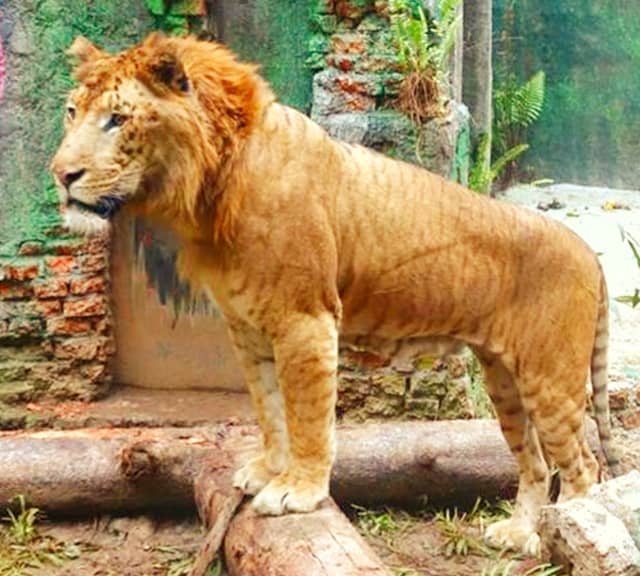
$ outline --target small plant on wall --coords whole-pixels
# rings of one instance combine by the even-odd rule
[[[445,115],[444,103],[448,92],[448,60],[455,41],[456,30],[460,20],[457,8],[460,0],[442,0],[439,5],[438,19],[429,19],[420,5],[409,0],[390,0],[391,29],[401,68],[405,76],[400,86],[398,104],[399,109],[408,115],[415,124],[421,124],[429,119]]]

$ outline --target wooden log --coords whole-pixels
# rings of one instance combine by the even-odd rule
[[[238,489],[233,487],[232,478],[236,469],[249,455],[257,446],[241,438],[235,438],[236,449],[231,445],[235,442],[231,439],[220,454],[207,458],[195,478],[194,485],[195,501],[199,516],[203,524],[208,531],[204,541],[196,557],[190,576],[206,576],[209,565],[213,562],[221,547],[229,525],[237,509],[244,497],[243,493]]]
[[[225,540],[225,555],[227,568],[231,576],[391,576],[389,572],[332,500],[327,499],[316,512],[305,514],[290,514],[286,516],[274,517],[257,516],[248,505],[244,506],[231,522]]]
[[[177,510],[193,507],[193,478],[205,448],[216,447],[216,436],[205,430],[153,429],[85,429],[81,430],[8,433],[0,434],[0,508],[22,493],[31,505],[56,513],[88,515],[103,512],[132,512],[152,509]]]
[[[205,463],[235,461],[239,463],[258,447],[258,433],[255,427],[223,425],[215,428],[183,429],[110,429],[9,433],[0,434],[0,507],[18,494],[25,494],[30,504],[52,512],[84,514],[194,508],[194,480]],[[429,502],[473,501],[477,497],[510,496],[517,481],[516,466],[495,421],[460,421],[385,423],[344,427],[338,430],[338,454],[332,477],[331,492],[337,501],[369,505],[378,504],[413,505]],[[591,433],[592,446],[599,446]]]
[[[427,502],[440,502],[473,503],[476,498],[511,497],[517,485],[517,467],[495,420],[456,420],[450,421],[390,423],[372,424],[342,429],[338,435],[338,453],[332,475],[331,494],[339,502],[352,502],[364,505],[419,505]]]

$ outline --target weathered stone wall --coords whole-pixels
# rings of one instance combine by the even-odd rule
[[[61,398],[75,397],[85,399],[93,398],[106,392],[110,379],[108,360],[115,350],[108,295],[109,291],[107,245],[105,240],[97,239],[87,242],[62,236],[52,236],[46,241],[26,241],[20,245],[16,255],[0,257],[0,402],[29,401],[46,395]]]
[[[376,149],[390,156],[418,164],[445,177],[466,183],[468,174],[469,142],[469,117],[466,108],[453,100],[449,101],[446,117],[434,119],[419,127],[394,107],[403,77],[389,26],[388,2],[368,0],[314,0],[311,22],[314,34],[311,39],[308,62],[314,72],[311,117],[336,138]],[[343,353],[340,360],[338,414],[347,419],[359,420],[376,418],[431,419],[474,417],[476,410],[471,398],[467,356],[438,359],[425,356],[406,366],[397,366],[370,353]],[[433,9],[435,3],[424,3],[426,9]]]
[[[417,126],[395,108],[399,87],[403,78],[389,24],[387,1],[342,1],[316,0],[312,17],[314,32],[311,42],[308,63],[316,72],[313,79],[313,95],[311,116],[334,136],[351,143],[362,144],[394,157],[418,164],[447,178],[466,183],[469,169],[469,115],[465,106],[451,99],[447,104],[445,116]]]

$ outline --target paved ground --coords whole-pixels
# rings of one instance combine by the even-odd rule
[[[536,209],[541,203],[548,205],[556,200],[564,207],[545,210],[546,215],[561,221],[585,239],[599,255],[607,278],[611,301],[610,377],[615,382],[640,384],[640,305],[634,309],[628,305],[615,301],[617,297],[633,294],[635,289],[640,289],[640,270],[629,246],[622,238],[623,230],[640,242],[640,191],[632,191],[580,186],[568,184],[558,184],[543,188],[521,186],[510,189],[505,195],[505,199]]]

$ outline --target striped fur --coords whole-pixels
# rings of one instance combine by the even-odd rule
[[[236,473],[235,483],[254,497],[253,508],[267,514],[312,510],[327,494],[334,452],[334,413],[339,345],[371,348],[406,360],[426,347],[444,352],[462,344],[470,345],[480,360],[504,435],[519,465],[520,481],[513,518],[488,527],[488,542],[536,553],[538,513],[547,499],[550,462],[561,470],[561,499],[583,494],[598,477],[597,463],[585,441],[586,382],[591,368],[597,424],[609,462],[615,465],[609,428],[606,383],[607,303],[605,282],[596,255],[568,228],[531,211],[482,197],[417,167],[395,161],[364,148],[336,142],[304,115],[274,102],[273,95],[251,66],[239,63],[224,47],[190,39],[167,39],[157,36],[115,57],[78,43],[80,87],[70,97],[77,110],[52,166],[59,175],[84,168],[84,176],[61,193],[90,203],[115,190],[128,202],[128,207],[172,226],[183,243],[178,266],[183,276],[212,293],[226,316],[263,432],[264,452]],[[129,115],[126,125],[106,137],[97,122],[115,107]]]

